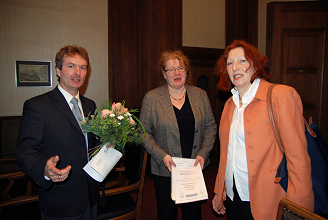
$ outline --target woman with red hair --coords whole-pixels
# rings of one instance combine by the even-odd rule
[[[312,188],[310,157],[307,152],[307,143],[304,131],[302,102],[296,90],[291,87],[283,85],[276,85],[272,92],[272,100],[282,141],[284,145],[287,160],[288,178],[288,187],[287,192],[278,184],[274,183],[276,172],[283,156],[274,136],[268,115],[267,102],[267,92],[271,84],[266,81],[270,75],[267,57],[259,53],[256,47],[244,41],[235,40],[227,48],[217,63],[215,72],[219,77],[218,89],[225,91],[231,91],[232,96],[225,104],[222,114],[219,128],[220,148],[220,161],[214,190],[215,194],[212,202],[213,208],[218,214],[227,214],[228,219],[260,219],[271,220],[276,219],[279,201],[284,197],[312,211],[314,207],[314,198]]]

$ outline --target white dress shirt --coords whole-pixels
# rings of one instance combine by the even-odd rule
[[[232,98],[235,104],[235,107],[231,124],[229,137],[228,154],[226,170],[225,181],[225,186],[227,194],[232,201],[234,197],[233,188],[233,178],[234,178],[237,191],[242,201],[250,201],[249,196],[249,190],[248,173],[247,160],[245,140],[244,123],[244,111],[247,106],[253,99],[258,89],[260,83],[260,79],[255,79],[248,91],[244,95],[242,99],[242,104],[240,107],[239,94],[238,89],[234,88],[231,91],[233,95]]]
[[[71,101],[73,97],[72,95],[65,90],[59,85],[58,84],[58,88],[65,98],[67,102],[71,109],[72,111],[73,107],[73,103],[72,105]],[[81,110],[81,112],[84,120],[84,118],[83,110],[79,96],[79,91],[78,93],[75,97],[78,101],[78,105]]]

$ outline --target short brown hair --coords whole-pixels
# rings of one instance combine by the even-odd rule
[[[268,79],[270,75],[269,62],[267,56],[261,54],[256,47],[242,40],[234,40],[225,50],[224,54],[220,57],[216,64],[214,73],[218,75],[219,79],[218,88],[223,91],[230,91],[234,86],[231,81],[228,75],[227,70],[227,60],[229,53],[232,49],[239,48],[243,48],[246,60],[250,63],[250,69],[253,65],[255,72],[251,79],[252,84],[256,78]]]
[[[62,65],[64,61],[64,56],[73,56],[77,54],[79,55],[87,61],[87,67],[89,67],[89,57],[87,51],[82,47],[74,45],[67,45],[69,46],[62,47],[57,53],[55,57],[55,60],[56,66],[54,66],[60,70],[62,70]]]
[[[163,71],[165,71],[165,67],[167,60],[173,59],[177,59],[180,61],[180,65],[186,68],[186,72],[187,76],[186,81],[187,84],[191,84],[192,82],[192,74],[191,70],[190,61],[188,57],[180,50],[176,50],[174,51],[166,51],[161,54],[161,57],[159,61],[158,66],[160,77],[164,83],[165,82],[166,82],[163,75]]]

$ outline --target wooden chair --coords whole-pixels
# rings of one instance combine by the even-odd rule
[[[303,219],[310,220],[327,220],[327,219],[316,214],[292,202],[288,200],[283,198],[280,202],[279,204],[277,218],[275,219],[280,220],[305,220]]]
[[[35,212],[38,216],[37,200],[38,202],[38,192],[36,184],[25,175],[20,169],[14,157],[14,153],[18,135],[21,116],[10,116],[6,117],[0,117],[0,157],[0,191],[1,195],[0,200],[0,219],[12,219],[23,218],[25,219],[29,217],[35,219]]]
[[[142,146],[130,145],[125,147],[124,163],[124,167],[119,167],[116,171],[124,173],[125,183],[123,186],[119,186],[112,188],[108,189],[111,184],[107,184],[107,187],[103,190],[100,191],[100,201],[98,205],[98,220],[109,219],[118,220],[141,219],[141,212],[142,196],[143,192],[145,175],[147,160],[147,153]]]
[[[16,171],[20,171],[20,169],[15,160],[14,154],[19,130],[19,125],[22,117],[20,116],[7,116],[3,117],[0,117],[0,135],[1,133],[0,140],[0,174],[16,172]]]

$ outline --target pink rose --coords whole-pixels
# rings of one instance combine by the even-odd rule
[[[112,105],[112,110],[115,111],[119,112],[121,108],[121,103],[115,103],[115,101]]]
[[[102,111],[102,115],[103,119],[107,119],[105,118],[113,112],[109,111],[111,110],[105,109],[103,110]]]
[[[123,108],[125,107],[120,103],[115,103],[115,101],[112,105],[112,110],[116,112],[117,113],[129,112],[128,111],[128,109],[127,108]]]

